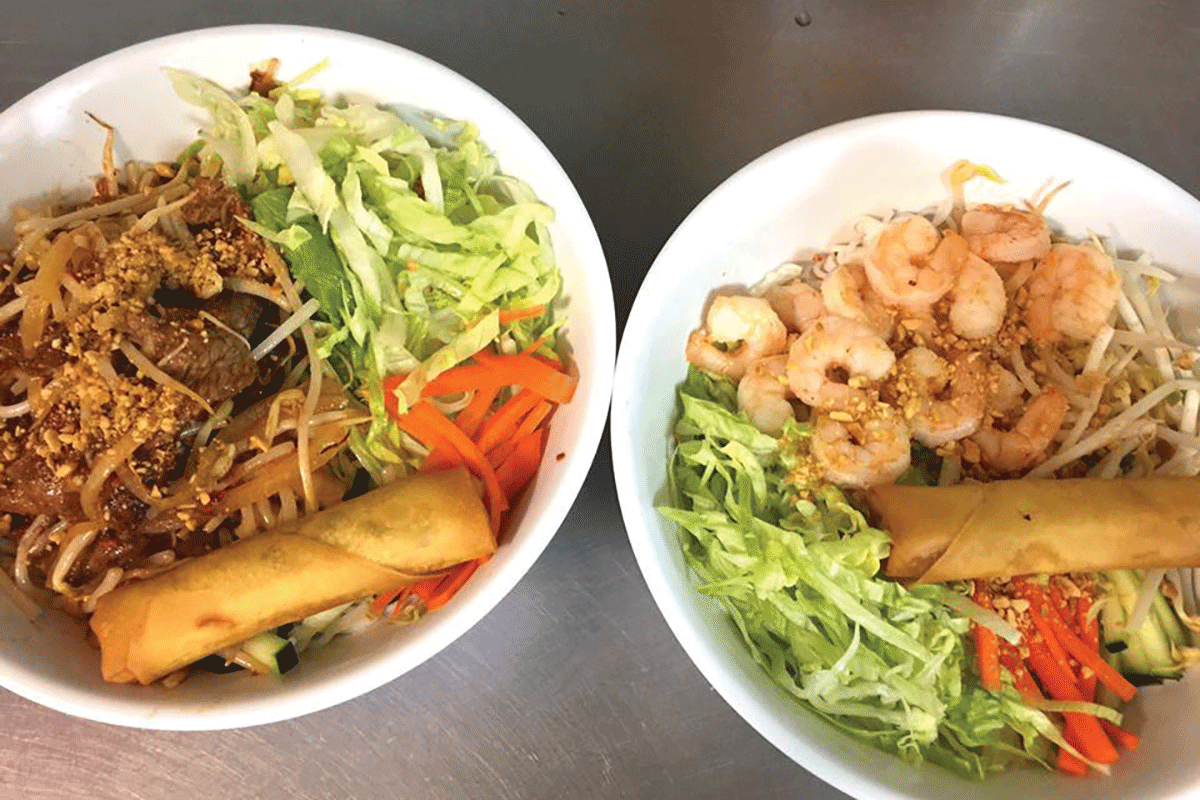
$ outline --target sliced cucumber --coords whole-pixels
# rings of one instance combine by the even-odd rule
[[[282,638],[271,632],[266,632],[253,637],[244,642],[240,649],[247,653],[250,657],[266,666],[274,674],[283,674],[295,667],[298,663],[298,656],[295,646],[291,641]]]

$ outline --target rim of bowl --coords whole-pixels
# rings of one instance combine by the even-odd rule
[[[883,113],[846,120],[805,133],[775,147],[745,164],[708,193],[688,214],[665,243],[649,269],[632,306],[623,331],[616,366],[611,410],[610,443],[619,506],[638,567],[659,609],[678,642],[710,685],[746,723],[795,763],[838,790],[857,797],[908,799],[914,795],[902,794],[831,757],[772,714],[770,704],[760,702],[725,664],[725,659],[707,643],[712,631],[689,613],[673,594],[674,570],[654,555],[647,509],[653,514],[652,498],[641,497],[636,478],[639,474],[631,443],[631,427],[638,405],[634,380],[638,349],[627,342],[646,341],[661,306],[656,302],[673,277],[669,269],[677,251],[707,213],[707,209],[738,189],[740,184],[810,144],[860,130],[941,118],[948,121],[970,119],[981,123],[1022,127],[1074,141],[1083,147],[1096,148],[1138,170],[1163,191],[1175,195],[1179,203],[1192,205],[1200,215],[1200,202],[1164,175],[1119,150],[1055,126],[1011,116],[971,111],[930,109]]]
[[[397,678],[435,656],[469,630],[506,597],[535,562],[561,526],[578,495],[599,448],[609,408],[616,343],[616,315],[607,263],[594,224],[573,182],[545,144],[512,110],[483,88],[448,67],[404,47],[359,34],[328,28],[300,25],[252,24],[199,28],[139,42],[90,60],[47,82],[0,112],[0,122],[18,116],[45,96],[133,56],[167,50],[175,43],[259,35],[302,37],[377,50],[387,57],[421,65],[449,83],[456,83],[504,118],[526,141],[526,146],[545,166],[544,183],[557,183],[570,202],[555,204],[559,219],[570,217],[576,235],[571,238],[584,270],[594,322],[590,334],[596,359],[587,394],[577,394],[573,402],[584,404],[579,437],[571,448],[546,512],[526,527],[518,541],[510,542],[512,557],[480,586],[485,589],[440,619],[427,620],[420,634],[401,648],[345,670],[287,696],[231,700],[222,708],[201,712],[191,709],[171,709],[167,699],[100,697],[95,692],[51,681],[22,669],[14,669],[0,660],[0,686],[39,704],[73,716],[128,727],[165,730],[219,730],[263,725],[317,712],[365,694]],[[382,104],[399,99],[375,98]]]

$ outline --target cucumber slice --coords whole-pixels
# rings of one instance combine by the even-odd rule
[[[253,637],[242,644],[240,649],[256,660],[267,666],[273,674],[283,674],[298,665],[298,655],[294,645],[289,640],[281,638],[272,632],[266,632]]]

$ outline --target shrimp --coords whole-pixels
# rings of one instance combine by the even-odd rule
[[[766,300],[745,296],[717,296],[711,303],[706,316],[706,327],[693,332],[688,340],[685,353],[689,362],[700,369],[736,380],[740,379],[752,363],[763,357],[783,353],[787,347],[787,329]],[[731,346],[726,351],[716,347],[715,342]]]
[[[860,263],[847,263],[840,266],[825,278],[821,286],[821,296],[829,313],[860,321],[866,324],[880,336],[886,340],[891,338],[895,320],[893,312],[887,308],[868,282],[864,268]]]
[[[1023,471],[1044,459],[1045,452],[1062,425],[1069,406],[1068,398],[1058,390],[1052,388],[1044,390],[1034,398],[1018,422],[1009,431],[1001,431],[990,425],[982,426],[971,439],[979,448],[983,461],[995,470],[1008,473]]]
[[[786,377],[787,355],[777,355],[754,361],[738,383],[737,398],[739,408],[746,412],[752,424],[762,432],[775,436],[779,436],[787,419],[794,419],[795,413],[787,398],[794,397],[787,384]]]
[[[1004,207],[983,204],[964,212],[960,225],[962,233],[973,253],[987,261],[1012,263],[1041,258],[1051,249],[1050,233],[1044,219],[1040,214]]]
[[[844,411],[819,415],[814,424],[811,443],[812,453],[825,478],[838,486],[860,488],[892,482],[910,467],[909,430],[898,413],[888,405],[873,405],[871,414],[865,418],[848,422],[833,417],[844,416]]]
[[[895,363],[895,357],[888,344],[864,323],[842,317],[826,316],[818,320],[791,345],[787,363],[787,381],[794,394],[807,405],[817,408],[848,408],[854,398],[863,395],[861,384],[882,379]],[[847,373],[847,380],[844,384],[834,379],[829,373],[839,368]]]
[[[883,229],[869,248],[864,264],[865,272],[871,286],[886,304],[912,310],[928,308],[950,290],[957,272],[968,252],[965,240],[953,233],[941,238],[936,227],[922,216],[911,216],[892,223]]]
[[[1120,280],[1111,258],[1096,247],[1057,243],[1036,266],[1028,282],[1028,303],[1025,309],[1025,320],[1034,339],[1054,344],[1064,338],[1083,341],[1091,340],[1103,326],[1120,298]]]
[[[987,388],[985,396],[985,412],[997,416],[1003,416],[1013,411],[1022,400],[1025,390],[1020,380],[1011,372],[1002,366],[993,362],[988,365],[987,372]]]
[[[896,365],[900,376],[898,384],[907,397],[903,405],[903,412],[912,430],[913,437],[929,447],[936,447],[967,437],[978,430],[983,418],[986,378],[983,366],[978,357],[962,356],[950,363],[925,347],[915,347],[907,352]]]
[[[949,311],[949,319],[952,330],[962,338],[975,339],[996,335],[1003,322],[1007,304],[1007,298],[1004,283],[997,271],[983,259],[972,253],[967,256],[950,293],[952,299]]]
[[[771,286],[764,292],[763,297],[768,303],[788,329],[797,332],[802,332],[815,320],[826,313],[821,293],[811,286],[798,279],[787,283]]]

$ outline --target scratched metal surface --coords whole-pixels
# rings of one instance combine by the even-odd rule
[[[481,84],[520,114],[558,155],[590,207],[609,257],[621,321],[654,254],[689,209],[734,169],[776,144],[819,126],[865,114],[912,108],[960,108],[1019,115],[1067,128],[1123,150],[1174,179],[1194,194],[1200,191],[1194,132],[1200,116],[1193,57],[1200,49],[1200,5],[1190,0],[932,0],[909,4],[867,0],[785,0],[757,3],[552,0],[394,0],[337,4],[321,0],[215,2],[145,4],[137,0],[50,4],[0,0],[0,108],[73,66],[137,40],[200,26],[272,21],[340,27],[393,41],[437,59]],[[605,447],[571,516],[534,570],[492,615],[434,661],[366,697],[310,717],[251,730],[197,735],[133,731],[70,719],[0,691],[0,798],[319,798],[784,797],[842,797],[766,745],[714,694],[674,642],[639,577],[618,518],[608,453]]]

